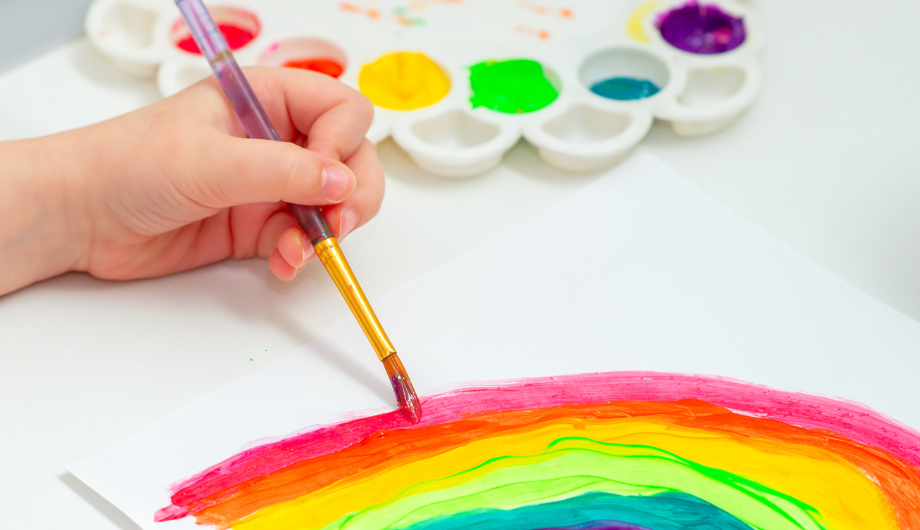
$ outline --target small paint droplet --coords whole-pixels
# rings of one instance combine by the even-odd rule
[[[253,358],[251,358],[250,361],[253,361]]]

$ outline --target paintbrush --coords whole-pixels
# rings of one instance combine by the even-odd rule
[[[421,416],[421,407],[411,382],[402,363],[356,279],[326,221],[319,207],[289,204],[290,209],[313,246],[317,256],[327,270],[386,370],[398,402],[400,411],[407,420],[417,424]],[[201,0],[176,0],[175,2],[200,50],[208,61],[217,79],[250,138],[281,141],[263,108],[251,88],[221,33]]]

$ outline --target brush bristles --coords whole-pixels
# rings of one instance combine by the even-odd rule
[[[388,356],[382,361],[386,370],[398,402],[400,411],[405,418],[412,423],[416,424],[420,421],[422,412],[420,404],[410,379],[406,371],[397,354],[394,353]]]

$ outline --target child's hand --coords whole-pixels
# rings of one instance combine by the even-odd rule
[[[249,139],[213,77],[154,105],[94,126],[39,139],[0,144],[0,209],[12,222],[0,227],[0,294],[69,270],[86,271],[100,278],[125,279],[159,276],[194,268],[228,258],[268,257],[271,270],[281,279],[289,280],[315,254],[283,202],[328,206],[323,211],[334,233],[341,238],[377,213],[383,196],[384,180],[374,147],[364,137],[372,118],[372,106],[362,95],[327,76],[291,69],[250,68],[246,74],[284,143]]]

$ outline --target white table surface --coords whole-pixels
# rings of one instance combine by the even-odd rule
[[[348,313],[322,271],[316,265],[289,284],[272,279],[263,260],[222,264],[168,278],[130,283],[101,282],[83,275],[69,275],[39,284],[0,299],[0,526],[14,528],[138,528],[64,470],[64,465],[94,456],[179,406],[243,376],[303,344]],[[714,197],[835,274],[915,319],[920,319],[920,181],[918,65],[920,4],[907,0],[812,2],[774,0],[755,4],[768,30],[765,89],[755,107],[730,129],[708,137],[683,140],[658,123],[643,145]],[[494,235],[524,222],[592,180],[592,175],[569,175],[542,164],[534,149],[523,143],[515,147],[496,170],[474,179],[454,181],[433,177],[416,167],[398,147],[388,140],[378,147],[388,176],[387,196],[379,218],[344,242],[350,259],[371,299],[467,251]],[[134,109],[157,99],[153,83],[122,75],[84,41],[76,41],[0,77],[0,140],[39,135],[87,124]],[[412,233],[417,246],[392,245],[396,233]]]

